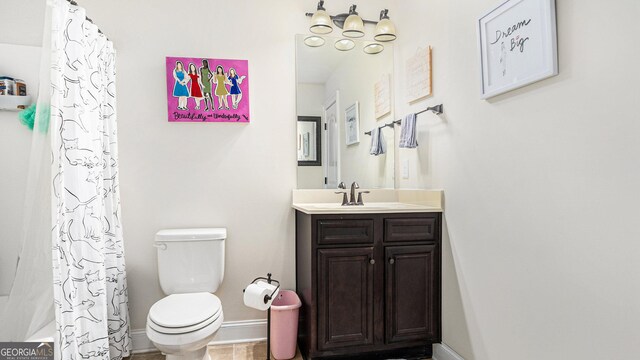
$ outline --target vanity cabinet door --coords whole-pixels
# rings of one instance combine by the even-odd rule
[[[318,249],[318,340],[317,345],[319,350],[330,350],[355,346],[369,345],[373,343],[374,275],[373,247],[360,247],[362,248]]]
[[[417,246],[391,246],[385,248],[386,293],[385,297],[386,317],[386,342],[390,343],[433,340],[438,337],[439,321],[437,317],[439,313],[439,285],[437,269],[437,245],[419,245]]]

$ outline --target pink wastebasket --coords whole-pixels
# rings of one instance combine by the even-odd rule
[[[278,360],[291,359],[296,356],[299,308],[301,307],[301,302],[295,291],[281,290],[272,303],[271,308],[270,346],[273,357]]]

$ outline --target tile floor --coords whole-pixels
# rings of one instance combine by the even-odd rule
[[[266,359],[266,342],[255,342],[253,343],[245,343],[213,346],[209,347],[209,352],[212,360],[262,360]],[[159,353],[148,353],[146,354],[137,354],[132,356],[127,360],[164,360],[165,357]],[[303,359],[299,351],[298,351],[294,360],[301,360]]]

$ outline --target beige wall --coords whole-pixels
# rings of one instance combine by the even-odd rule
[[[640,353],[640,277],[637,264],[640,251],[638,216],[640,173],[640,116],[637,109],[640,98],[640,52],[635,35],[640,33],[640,3],[635,0],[600,1],[592,0],[557,0],[558,41],[560,76],[484,101],[479,99],[479,73],[475,21],[501,1],[404,0],[395,2],[402,10],[390,15],[398,23],[396,108],[399,115],[442,102],[446,113],[440,118],[427,114],[419,116],[419,149],[401,151],[399,156],[412,164],[409,179],[398,182],[401,188],[424,187],[444,188],[446,194],[443,295],[443,341],[469,360],[599,359],[633,359]],[[434,97],[410,107],[403,100],[403,64],[419,45],[433,44]]]
[[[14,278],[21,238],[23,222],[23,211],[31,143],[31,131],[19,121],[17,111],[0,111],[0,166],[3,170],[0,179],[0,243],[2,247],[0,254],[0,296],[8,294]],[[10,76],[25,80],[29,94],[37,94],[40,58],[41,52],[40,47],[28,46],[0,43],[0,76]]]
[[[158,283],[156,253],[152,245],[155,232],[165,228],[198,227],[228,227],[225,279],[217,294],[222,300],[226,321],[263,318],[265,314],[245,307],[242,302],[242,290],[254,277],[271,272],[288,288],[294,287],[294,221],[290,207],[291,189],[296,186],[295,155],[294,24],[301,23],[302,6],[291,2],[231,1],[109,1],[87,0],[82,3],[92,18],[114,42],[118,53],[118,112],[121,172],[122,204],[132,329],[144,329],[148,308],[163,296]],[[249,60],[251,124],[171,123],[167,122],[165,71],[165,56],[198,56],[218,58],[245,59]]]
[[[264,318],[266,314],[246,308],[242,302],[242,288],[255,277],[270,271],[288,288],[294,288],[294,217],[290,206],[292,189],[296,188],[295,95],[295,35],[308,28],[308,20],[303,14],[314,9],[317,1],[224,1],[218,0],[164,1],[86,0],[81,2],[90,16],[114,42],[118,53],[118,75],[117,80],[122,202],[132,329],[143,329],[149,307],[163,296],[158,284],[155,251],[152,245],[155,232],[164,228],[211,226],[227,226],[228,232],[225,280],[217,294],[222,300],[226,321]],[[201,56],[249,60],[252,122],[246,125],[234,124],[168,123],[166,113],[165,56]],[[334,0],[326,6],[335,13],[349,8],[350,1]],[[362,9],[362,16],[375,19],[380,9],[374,4]]]

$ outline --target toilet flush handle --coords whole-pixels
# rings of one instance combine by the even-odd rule
[[[153,246],[162,250],[166,250],[167,248],[167,244],[165,243],[154,243]]]

